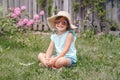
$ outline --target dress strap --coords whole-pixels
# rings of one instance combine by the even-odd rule
[[[73,30],[69,30],[70,34],[71,32],[73,36],[76,37],[76,35],[74,31]]]

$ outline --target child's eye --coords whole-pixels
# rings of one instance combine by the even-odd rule
[[[62,25],[67,25],[67,21],[63,20],[62,22],[61,20]]]
[[[63,20],[59,21],[61,20],[57,20],[56,19],[55,24],[60,24],[61,23],[63,25],[67,25],[67,21],[65,20]]]

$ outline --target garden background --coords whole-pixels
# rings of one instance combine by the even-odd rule
[[[120,1],[118,0],[0,0],[0,80],[119,80],[120,78],[120,32],[119,34],[120,26]],[[51,70],[47,68],[39,67],[38,65],[38,61],[37,57],[39,53],[40,52],[44,52],[46,51],[50,41],[50,35],[55,31],[47,26],[47,20],[46,22],[47,17],[48,17],[55,14],[61,10],[69,11],[73,20],[73,24],[79,27],[75,30],[77,35],[76,47],[77,51],[78,61],[72,68],[63,68],[61,72],[59,72],[56,70]]]

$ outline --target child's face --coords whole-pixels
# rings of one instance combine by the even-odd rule
[[[58,31],[66,31],[66,30],[68,26],[67,20],[63,17],[62,17],[59,19],[55,20],[55,25]]]

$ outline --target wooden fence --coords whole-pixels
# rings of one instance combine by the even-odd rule
[[[85,12],[88,11],[89,7],[87,10],[87,7],[81,8],[83,7],[79,7],[79,9],[78,13],[75,13],[73,10],[74,6],[73,8],[73,2],[77,2],[76,1],[80,3],[83,1],[81,0],[53,0],[53,3],[51,5],[51,15],[53,15],[56,13],[54,12],[57,8],[57,11],[64,10],[70,12],[71,16],[72,16],[72,20],[73,22],[78,19],[80,18],[79,22],[78,25],[79,23],[78,29],[79,31],[84,29],[82,29],[83,27],[84,26],[80,24],[84,23],[81,21],[85,20],[86,15]],[[41,9],[40,5],[41,6],[37,1],[39,0],[0,0],[0,7],[1,5],[4,9],[3,10],[3,15],[4,15],[8,12],[8,8],[13,7],[18,7],[25,6],[27,7],[26,11],[28,12],[29,16],[29,18],[33,18],[33,15],[40,12]],[[118,0],[113,0],[113,2],[108,0],[105,1],[108,1],[105,6],[106,8],[106,18],[109,19],[109,18],[118,23],[119,28],[120,30],[120,8],[118,6],[118,2],[120,5],[120,1]],[[41,16],[42,22],[43,20],[42,24],[39,25],[39,27],[34,26],[34,30],[43,30],[43,26],[44,28],[44,30],[48,30],[49,28],[46,23],[46,20],[48,16],[48,12],[47,12],[49,7],[47,4],[45,10],[46,10],[44,16]],[[94,16],[96,15],[92,13],[92,15],[94,15],[93,19],[92,16],[90,16],[92,21],[94,19],[95,22],[97,22],[97,24],[99,24],[99,18],[96,17],[98,16]],[[116,6],[111,5],[113,4]],[[45,0],[48,1],[50,0]],[[100,25],[96,25],[98,26]]]
[[[40,6],[41,5],[37,3],[37,0],[0,0],[0,7],[4,8],[3,9],[3,16],[7,14],[8,13],[8,9],[11,8],[19,7],[24,6],[26,6],[26,12],[28,13],[29,19],[33,18],[34,13],[35,14],[39,14],[40,10],[41,10]],[[45,22],[46,24],[46,19],[44,15],[39,17],[41,18],[39,19],[43,19],[41,21],[43,22],[38,26],[34,26],[33,29],[36,30],[42,30],[44,26],[44,30],[48,30],[49,29],[48,26],[46,26]]]

